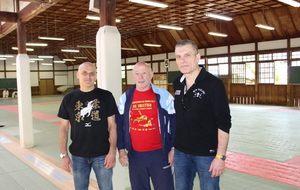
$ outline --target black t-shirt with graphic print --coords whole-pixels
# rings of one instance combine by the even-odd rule
[[[111,92],[99,88],[95,88],[95,89],[89,92],[83,92],[78,89],[66,95],[63,99],[58,112],[58,117],[65,119],[70,121],[71,127],[71,132],[70,137],[72,141],[69,150],[72,155],[89,158],[94,157],[105,155],[108,153],[110,144],[109,143],[109,138],[108,123],[107,118],[118,113],[118,111],[115,100]]]

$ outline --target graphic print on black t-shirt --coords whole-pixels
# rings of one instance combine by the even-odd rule
[[[75,119],[78,123],[81,121],[100,121],[99,110],[96,109],[100,108],[100,101],[97,99],[93,99],[95,100],[87,101],[86,103],[82,103],[82,102],[78,100],[75,105],[75,107],[74,111],[76,112],[75,115]],[[85,127],[91,127],[91,122],[87,122],[86,124],[85,122]],[[87,119],[88,118],[90,119]]]

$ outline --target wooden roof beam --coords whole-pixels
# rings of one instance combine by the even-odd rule
[[[23,1],[37,3],[48,3],[52,1],[50,0],[20,0],[18,1]]]
[[[12,22],[16,23],[18,20],[18,14],[16,13],[10,12],[6,12],[0,11],[0,21],[3,22]]]

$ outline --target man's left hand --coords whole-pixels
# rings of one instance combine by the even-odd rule
[[[216,157],[212,162],[210,167],[209,172],[213,172],[212,173],[211,177],[218,177],[222,175],[225,171],[225,161],[221,160],[221,159]]]
[[[116,162],[116,158],[115,154],[110,153],[109,152],[105,158],[104,165],[105,165],[105,169],[109,169],[113,167],[114,167],[114,166]]]

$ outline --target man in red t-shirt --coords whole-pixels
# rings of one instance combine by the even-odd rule
[[[133,69],[133,77],[136,84],[122,95],[119,102],[119,109],[120,113],[119,118],[117,115],[118,135],[119,162],[124,166],[129,165],[129,170],[131,186],[132,190],[150,190],[150,177],[155,190],[173,190],[174,186],[171,168],[173,165],[173,158],[174,152],[172,148],[173,144],[175,124],[175,115],[173,103],[174,99],[169,92],[161,88],[155,86],[151,84],[153,73],[150,66],[144,62],[138,62]],[[129,154],[125,151],[125,147]]]

